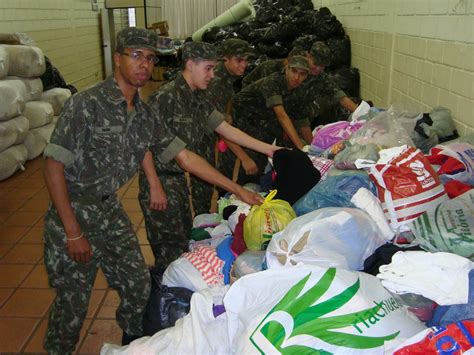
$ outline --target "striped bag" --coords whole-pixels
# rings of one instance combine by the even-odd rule
[[[420,150],[413,147],[405,146],[400,153],[389,160],[385,163],[377,163],[371,166],[368,174],[376,185],[378,193],[385,215],[394,231],[398,231],[407,230],[407,228],[400,228],[416,218],[424,212],[434,208],[442,202],[449,199],[436,173],[426,158]]]

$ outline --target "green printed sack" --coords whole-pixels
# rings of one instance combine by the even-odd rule
[[[228,322],[228,332],[233,354],[382,354],[391,350],[402,341],[425,329],[425,325],[413,316],[385,289],[377,278],[365,273],[336,268],[327,268],[316,266],[298,266],[275,270],[268,270],[244,276],[235,282],[224,297],[224,301]]]
[[[433,252],[450,252],[468,258],[474,262],[474,190],[472,189],[451,200],[446,201],[440,204],[435,208],[424,213],[411,223],[410,228],[418,241],[424,249]]]

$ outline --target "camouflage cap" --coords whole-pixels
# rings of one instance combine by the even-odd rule
[[[288,57],[297,56],[295,55],[305,56],[309,52],[302,47],[300,46],[296,46],[288,53]]]
[[[288,67],[292,68],[296,68],[304,70],[309,72],[310,68],[309,63],[306,57],[298,55],[294,56],[292,56],[288,61]]]
[[[231,38],[225,40],[218,45],[217,50],[220,56],[235,56],[241,58],[245,58],[255,55],[254,50],[247,41],[237,38]]]
[[[205,42],[188,42],[183,45],[182,50],[182,61],[184,62],[189,59],[198,60],[219,60],[220,58],[217,53],[213,45]]]
[[[147,29],[132,27],[128,27],[121,30],[117,33],[116,47],[117,51],[121,51],[125,48],[144,48],[152,50],[157,52],[157,47],[158,37],[156,33]]]
[[[319,41],[314,43],[313,44],[310,51],[310,52],[313,57],[316,64],[318,65],[322,65],[326,66],[330,65],[331,61],[331,51],[327,45],[323,42]]]

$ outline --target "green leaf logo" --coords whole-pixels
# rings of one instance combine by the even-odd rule
[[[252,344],[263,354],[265,353],[259,345],[259,338],[262,334],[281,354],[304,354],[309,353],[330,354],[330,352],[312,348],[310,344],[317,338],[330,345],[358,349],[369,349],[381,346],[387,341],[395,338],[399,332],[380,337],[375,337],[338,332],[337,329],[352,327],[359,330],[358,323],[373,324],[374,320],[386,315],[377,313],[383,307],[381,303],[371,308],[356,312],[342,315],[323,317],[329,313],[341,307],[352,299],[360,287],[359,277],[351,286],[324,302],[316,303],[326,292],[330,287],[336,275],[336,268],[329,268],[315,285],[302,294],[301,293],[312,273],[310,273],[291,288],[258,325],[250,337]]]

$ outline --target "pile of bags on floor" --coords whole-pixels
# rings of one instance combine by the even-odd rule
[[[316,352],[350,354],[370,353],[421,354],[461,353],[474,347],[474,148],[471,137],[434,144],[426,155],[414,145],[411,133],[418,122],[411,115],[392,109],[386,111],[367,108],[366,112],[357,112],[352,121],[319,128],[313,143],[312,155],[287,150],[276,152],[273,158],[272,187],[279,187],[267,194],[263,205],[251,207],[231,196],[218,200],[218,213],[195,216],[189,251],[170,264],[158,281],[161,292],[149,301],[161,304],[154,313],[163,320],[152,332],[124,347],[108,344],[103,345],[102,354],[150,353],[177,354],[199,353],[214,354],[303,353]],[[439,124],[433,121],[438,142],[454,133],[436,129]],[[259,191],[261,186],[248,184],[247,188]],[[438,122],[446,128],[452,122]],[[151,319],[148,309],[145,324]],[[291,166],[297,160],[298,169]]]
[[[30,45],[0,44],[0,180],[6,179],[24,166],[25,162],[40,155],[48,143],[56,122],[55,118],[59,113],[66,99],[71,96],[71,92],[66,89],[54,88],[43,92],[43,84],[41,78],[46,69],[45,58],[40,48]],[[0,38],[5,39],[5,34]]]

